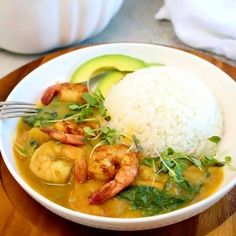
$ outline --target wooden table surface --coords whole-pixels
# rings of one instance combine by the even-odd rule
[[[118,236],[123,236],[140,235],[151,236],[156,235],[160,236],[165,235],[185,236],[204,235],[219,235],[230,236],[236,235],[236,187],[226,196],[216,204],[202,213],[179,223],[157,229],[133,232],[100,230],[80,225],[64,219],[52,213],[43,207],[26,194],[10,174],[0,156],[0,172],[1,176],[0,183],[0,235],[3,236],[15,235],[13,236],[30,235],[34,236],[48,235],[52,236],[57,235],[81,235],[85,236],[96,235],[108,235],[112,234]],[[5,100],[8,95],[18,82],[34,69],[53,58],[78,48],[67,49],[48,54],[37,60],[22,67],[6,76],[0,80],[0,100]],[[236,68],[216,59],[195,51],[190,52],[201,57],[209,61],[219,67],[231,76],[236,81]]]

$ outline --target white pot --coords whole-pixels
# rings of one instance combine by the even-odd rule
[[[83,41],[88,38],[97,34],[103,30],[122,5],[123,0],[39,0],[0,0],[0,47],[10,51],[21,53],[37,53]]]

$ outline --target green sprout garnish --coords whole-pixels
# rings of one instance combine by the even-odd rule
[[[222,139],[218,136],[213,136],[209,138],[208,139],[208,140],[216,144],[218,144],[221,140]]]

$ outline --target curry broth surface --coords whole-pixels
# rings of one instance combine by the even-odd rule
[[[67,184],[62,186],[50,185],[46,184],[32,173],[29,167],[30,158],[23,158],[15,150],[15,161],[20,174],[27,183],[36,191],[48,199],[67,208],[86,213],[96,215],[112,217],[125,217],[123,218],[141,217],[142,215],[139,210],[132,210],[130,205],[127,201],[116,198],[111,199],[100,205],[89,205],[88,196],[104,184],[104,182],[93,180],[88,180],[82,184],[77,183],[73,180],[71,184]],[[203,185],[198,195],[191,203],[199,201],[207,197],[216,191],[223,179],[223,168],[213,167],[209,167],[210,176],[206,177],[199,169],[193,166],[190,166],[185,173],[186,178],[194,183],[198,183],[198,181],[202,181]],[[159,189],[163,188],[166,177],[165,173],[157,177],[156,177],[154,183],[150,170],[147,171],[143,165],[140,166],[138,175],[133,183],[141,185],[142,184],[155,186]],[[30,127],[22,121],[20,121],[17,130],[16,139],[21,136],[25,132],[31,129]],[[92,147],[87,147],[87,155],[88,157]]]

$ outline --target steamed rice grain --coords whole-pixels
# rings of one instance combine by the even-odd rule
[[[212,136],[221,136],[223,131],[223,121],[221,111],[216,99],[204,83],[191,73],[174,67],[163,66],[161,67],[154,67],[141,69],[127,75],[124,79],[113,86],[105,101],[105,105],[111,118],[110,126],[129,136],[134,135],[138,138],[145,151],[146,155],[154,156],[159,152],[165,151],[167,147],[171,147],[177,151],[198,155],[211,147],[211,142],[207,139]]]

